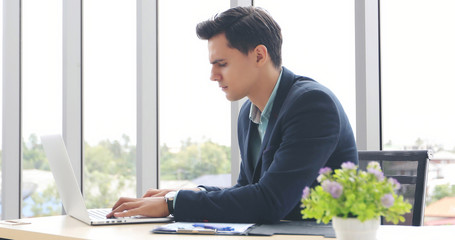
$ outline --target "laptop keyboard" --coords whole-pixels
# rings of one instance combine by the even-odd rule
[[[90,218],[95,219],[106,219],[106,215],[112,211],[109,209],[91,209],[88,211]]]

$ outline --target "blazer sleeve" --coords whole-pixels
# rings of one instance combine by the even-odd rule
[[[303,188],[312,185],[318,174],[319,169],[324,166],[337,145],[340,131],[340,118],[337,106],[332,97],[323,91],[315,90],[287,97],[294,100],[284,102],[281,112],[269,141],[269,145],[264,151],[262,157],[263,175],[257,183],[238,186],[217,191],[199,192],[181,190],[176,201],[174,216],[176,221],[244,222],[259,223],[269,223],[276,222],[282,219],[297,205],[300,200]]]

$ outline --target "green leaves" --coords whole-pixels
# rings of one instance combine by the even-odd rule
[[[310,195],[302,199],[302,207],[305,207],[301,212],[304,218],[313,218],[320,222],[328,223],[332,217],[336,216],[345,218],[350,217],[357,217],[361,222],[381,216],[385,216],[386,220],[395,223],[404,220],[403,214],[409,212],[412,206],[403,200],[403,196],[399,196],[393,191],[400,185],[393,179],[389,179],[385,178],[378,164],[369,164],[367,172],[359,170],[353,164],[348,162],[343,164],[341,169],[337,169],[333,172],[324,168],[324,171],[320,171],[321,175],[318,177],[318,181],[326,183],[335,181],[341,185],[343,189],[342,195],[335,199],[329,191],[325,191],[320,185],[310,190]]]

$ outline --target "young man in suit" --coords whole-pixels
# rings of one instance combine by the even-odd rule
[[[141,198],[122,198],[114,205],[113,210],[108,216],[125,217],[139,214],[149,216],[161,217],[173,214],[176,221],[248,222],[267,223],[275,222],[282,219],[297,220],[301,219],[300,208],[300,200],[304,186],[315,186],[320,167],[340,168],[341,163],[348,161],[358,163],[356,145],[349,121],[340,103],[332,92],[312,79],[296,75],[289,70],[281,66],[281,50],[282,40],[280,27],[265,10],[254,7],[235,7],[197,25],[198,38],[208,40],[209,60],[212,66],[211,80],[217,83],[229,101],[236,101],[248,97],[240,111],[238,121],[238,140],[242,160],[240,172],[236,186],[224,189],[207,186],[187,190],[151,189]]]

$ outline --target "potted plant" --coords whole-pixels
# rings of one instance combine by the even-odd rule
[[[307,186],[303,191],[302,200],[302,212],[303,218],[311,218],[316,219],[318,223],[321,222],[327,223],[331,220],[336,233],[337,239],[376,239],[376,231],[380,224],[380,217],[383,216],[386,220],[395,224],[406,219],[401,215],[411,211],[411,205],[403,200],[403,196],[398,196],[395,191],[400,188],[399,182],[393,178],[386,178],[377,162],[370,162],[367,167],[366,171],[358,170],[358,166],[351,162],[346,162],[341,165],[341,169],[333,170],[327,167],[320,169],[317,181],[321,184],[312,189]]]

